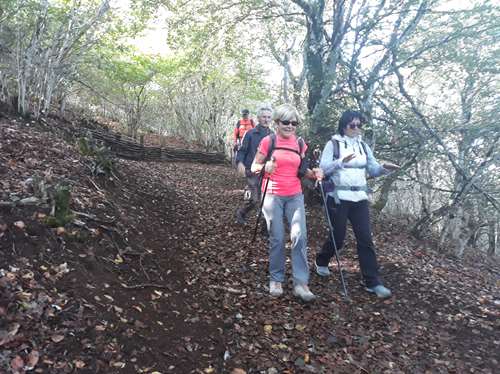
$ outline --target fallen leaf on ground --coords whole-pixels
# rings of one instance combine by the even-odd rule
[[[272,325],[264,325],[264,332],[267,334],[271,333],[273,328],[272,329]]]
[[[73,361],[75,365],[76,368],[80,369],[86,366],[85,362],[84,362],[80,360],[76,360],[74,361]]]
[[[246,371],[244,369],[238,368],[236,368],[232,370],[231,374],[246,374]]]
[[[17,355],[10,361],[11,368],[14,372],[18,372],[20,370],[24,367],[24,362],[22,358],[18,355]]]
[[[56,343],[60,342],[64,339],[64,335],[53,335],[51,338],[52,341]]]
[[[40,356],[39,352],[35,350],[32,350],[29,354],[27,358],[27,370],[32,370],[37,364],[39,360]]]

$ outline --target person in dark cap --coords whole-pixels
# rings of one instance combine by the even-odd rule
[[[248,131],[255,127],[255,123],[254,123],[253,119],[249,118],[250,113],[248,109],[243,109],[241,112],[242,117],[236,124],[233,134],[233,148],[236,159],[236,154],[242,144],[243,138]]]

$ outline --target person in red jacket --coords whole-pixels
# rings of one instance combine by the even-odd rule
[[[243,109],[241,113],[242,117],[236,124],[233,134],[233,147],[235,155],[242,143],[244,135],[250,130],[255,127],[255,123],[254,123],[253,119],[249,118],[249,109]]]

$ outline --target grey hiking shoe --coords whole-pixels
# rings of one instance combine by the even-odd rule
[[[380,284],[372,287],[367,287],[365,288],[368,292],[373,293],[379,298],[384,299],[388,298],[392,296],[392,294],[391,290]]]
[[[299,298],[305,302],[309,302],[315,300],[316,296],[311,292],[307,285],[295,285],[293,291],[294,296],[298,297]]]
[[[270,288],[270,295],[274,297],[278,297],[282,295],[283,293],[282,283],[280,282],[274,281],[270,281],[269,290]]]
[[[319,276],[323,277],[327,277],[330,276],[330,271],[328,267],[329,266],[319,266],[316,261],[314,263],[316,272]]]

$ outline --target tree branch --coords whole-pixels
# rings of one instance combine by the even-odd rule
[[[400,92],[410,105],[412,110],[422,124],[431,135],[434,140],[441,146],[445,154],[457,173],[458,173],[473,187],[483,194],[496,210],[500,212],[500,206],[497,200],[474,183],[473,178],[469,177],[465,171],[460,167],[447,147],[439,136],[429,124],[426,118],[418,108],[415,102],[406,90],[404,83],[404,79],[396,64],[397,57],[395,52],[393,52],[393,59],[392,63],[394,71],[398,79],[398,83]]]

